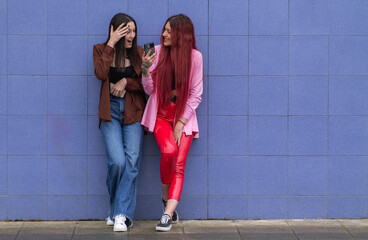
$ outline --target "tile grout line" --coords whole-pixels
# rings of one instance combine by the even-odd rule
[[[86,152],[86,179],[87,177],[86,184],[86,206],[87,204],[86,214],[87,220],[89,217],[89,210],[88,212],[89,206],[89,190],[88,192],[89,187],[88,182],[89,184],[89,177],[88,179],[89,173],[89,161],[88,148],[89,150],[88,141],[88,126],[89,122],[88,111],[88,85],[89,81],[88,80],[88,76],[86,77],[85,82],[86,80],[86,104],[87,102],[86,110],[87,114],[86,119],[86,125],[87,129],[86,134],[86,147],[87,145]],[[86,0],[86,19],[87,17],[86,26],[87,33],[86,42],[86,55],[87,59],[86,64],[86,71],[87,75],[88,75],[88,24],[89,11],[88,10],[89,2],[90,1]]]
[[[330,34],[330,29],[328,29],[328,54],[327,59],[328,57],[327,85],[327,140],[326,138],[327,144],[327,153],[326,151],[327,159],[327,173],[326,175],[327,179],[326,184],[327,182],[326,197],[327,195],[326,202],[326,217],[330,216],[329,215],[329,184],[330,186],[329,177],[329,171],[330,163],[329,165],[330,158],[329,153],[330,155],[329,142],[330,142],[329,138],[329,134],[330,122],[329,124],[330,118],[330,107],[329,109],[330,102],[329,104],[330,98]],[[326,14],[329,14],[329,4],[327,1],[327,9],[328,13]]]
[[[209,92],[209,84],[210,78],[211,77],[207,76],[207,82],[206,87],[207,93],[206,97],[207,97],[206,105],[207,111],[207,124],[206,128],[207,132],[207,157],[206,155],[207,161],[207,179],[206,177],[207,184],[206,182],[207,188],[207,194],[206,198],[207,207],[206,205],[207,210],[206,212],[207,220],[209,217],[209,134],[210,136],[209,129],[210,120],[209,117],[209,99],[210,101]],[[209,24],[210,26],[210,0],[207,0],[207,22],[208,20],[207,29],[207,52],[208,52],[207,56],[208,74],[210,73],[210,66],[209,62],[210,56],[210,39],[209,35],[210,29]]]
[[[286,138],[287,154],[286,161],[287,161],[286,168],[287,175],[286,176],[286,188],[287,192],[286,203],[286,217],[289,218],[289,170],[289,143],[290,125],[289,127],[290,121],[290,111],[289,107],[290,103],[290,0],[288,0],[288,78],[287,76],[288,81],[288,85],[287,102],[287,130],[286,128],[287,133]]]
[[[49,78],[48,73],[49,75],[48,66],[48,61],[49,53],[48,49],[49,39],[48,31],[49,27],[49,15],[48,13],[49,1],[47,1],[46,12],[46,17],[47,19],[46,24],[47,24],[46,28],[47,32],[46,41],[47,41],[46,46],[47,47],[46,52],[46,59],[47,57],[46,66],[46,116],[46,155],[47,153],[46,160],[46,191],[47,195],[46,200],[46,218],[49,219],[49,168],[49,155],[48,148],[49,150],[48,144],[49,118],[49,106],[48,102],[49,88]]]
[[[249,195],[249,170],[248,168],[250,164],[250,159],[249,155],[250,147],[249,148],[250,140],[249,141],[250,133],[249,135],[250,127],[250,109],[249,111],[250,105],[250,56],[250,35],[249,37],[250,31],[250,0],[248,0],[248,55],[247,53],[248,61],[248,67],[247,86],[247,92],[248,90],[247,97],[247,153],[248,157],[246,159],[246,177],[247,185],[246,194]],[[248,219],[249,213],[249,199],[247,196],[246,201],[246,216]]]
[[[6,122],[7,127],[6,131],[7,136],[6,137],[6,157],[7,171],[6,175],[7,175],[6,191],[7,195],[6,202],[7,205],[6,210],[6,218],[9,219],[9,170],[9,118],[8,114],[9,110],[9,83],[8,77],[9,67],[8,61],[9,55],[9,47],[8,42],[9,44],[8,35],[8,23],[9,25],[8,16],[8,8],[9,4],[7,0],[6,2],[6,6],[7,10],[6,13],[7,17],[7,23],[6,30],[7,34],[6,39],[6,43],[7,47],[6,52],[6,73],[7,73],[6,77],[7,97],[6,117]]]

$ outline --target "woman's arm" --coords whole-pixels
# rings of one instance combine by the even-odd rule
[[[112,64],[113,59],[115,51],[113,47],[107,46],[109,45],[104,46],[101,44],[97,45],[93,45],[93,51],[94,71],[95,75],[99,80],[104,81],[107,79],[111,64]]]
[[[150,56],[150,50],[147,54],[147,57],[143,52],[142,63],[142,83],[144,90],[146,93],[146,94],[150,95],[153,93],[154,89],[153,81],[151,76],[150,72],[154,70],[157,64],[158,60],[157,53],[157,48],[155,52],[155,53]]]
[[[202,54],[198,51],[197,54],[194,59],[195,62],[193,72],[193,77],[191,81],[189,96],[187,100],[185,109],[182,118],[189,120],[193,115],[194,114],[196,109],[200,103],[202,99],[201,96],[203,92],[203,63]]]

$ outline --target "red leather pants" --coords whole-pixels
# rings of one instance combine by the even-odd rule
[[[161,107],[159,107],[155,126],[153,134],[160,149],[161,154],[160,167],[161,180],[162,184],[169,184],[169,188],[168,199],[175,199],[179,202],[184,182],[184,174],[186,161],[190,146],[192,141],[193,135],[188,136],[184,133],[182,133],[179,148],[175,142],[173,132],[173,127],[176,107],[176,103],[167,102]]]

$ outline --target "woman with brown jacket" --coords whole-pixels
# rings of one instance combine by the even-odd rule
[[[110,213],[107,219],[107,225],[114,225],[114,231],[127,231],[127,227],[132,225],[138,189],[139,174],[143,142],[143,129],[141,125],[141,121],[146,101],[141,81],[141,70],[143,49],[137,46],[137,28],[135,20],[131,17],[122,13],[118,13],[111,20],[109,28],[109,35],[105,43],[94,45],[93,50],[93,55],[95,74],[101,82],[99,113],[99,123],[106,149],[108,169],[106,182],[110,198]]]

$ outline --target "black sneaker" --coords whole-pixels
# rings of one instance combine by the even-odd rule
[[[172,224],[171,226],[172,221],[169,215],[167,214],[163,214],[160,220],[160,221],[156,226],[156,231],[170,231],[172,226]]]
[[[179,219],[179,217],[177,211],[174,211],[172,217],[172,223],[174,224],[178,223]],[[163,207],[163,212],[165,212],[167,204],[167,201],[166,201],[162,199]]]

